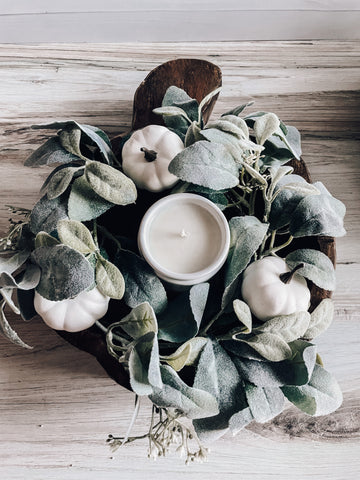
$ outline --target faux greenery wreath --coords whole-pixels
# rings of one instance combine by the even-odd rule
[[[283,410],[285,398],[309,415],[326,415],[340,406],[343,397],[336,381],[324,368],[312,339],[324,331],[332,321],[334,307],[329,297],[310,307],[309,287],[313,284],[330,292],[335,286],[334,267],[329,258],[316,248],[302,248],[303,237],[343,236],[344,205],[332,196],[321,182],[311,184],[293,172],[288,163],[291,158],[301,159],[300,135],[295,127],[284,125],[274,113],[259,112],[243,115],[248,104],[237,107],[205,125],[202,118],[202,109],[219,90],[214,91],[199,103],[174,85],[167,90],[162,105],[154,111],[163,117],[169,139],[163,139],[165,151],[177,144],[176,151],[160,161],[151,143],[154,133],[151,126],[140,134],[147,144],[141,151],[143,165],[136,168],[125,157],[134,139],[129,135],[123,139],[123,158],[116,158],[106,133],[97,128],[71,121],[33,127],[58,130],[56,134],[26,160],[26,166],[56,165],[42,187],[43,196],[31,211],[10,206],[13,215],[8,235],[0,240],[1,332],[14,343],[28,348],[5,319],[5,305],[28,321],[38,312],[49,325],[58,330],[77,331],[93,326],[103,331],[109,352],[128,372],[131,387],[136,395],[135,421],[140,397],[148,396],[154,405],[148,434],[150,456],[164,455],[174,442],[189,461],[205,459],[207,450],[199,442],[212,440],[229,431],[236,433],[252,421],[267,422]],[[164,284],[139,254],[136,242],[137,229],[143,213],[158,198],[180,192],[192,192],[210,199],[226,214],[231,232],[231,244],[226,264],[209,282],[198,284],[176,294]],[[130,430],[124,438],[108,437],[113,447],[135,440]],[[108,308],[110,298],[113,312],[126,311],[122,318],[102,319]],[[12,297],[17,290],[17,303]],[[190,439],[198,445],[190,447]]]

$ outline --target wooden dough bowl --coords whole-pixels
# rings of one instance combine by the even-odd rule
[[[210,92],[221,86],[222,77],[220,68],[209,62],[197,59],[177,59],[165,63],[152,70],[138,88],[135,93],[133,107],[132,130],[136,130],[151,124],[163,124],[162,117],[153,113],[153,109],[161,105],[162,99],[168,87],[174,85],[184,89],[192,98],[196,98],[199,102]],[[111,378],[124,387],[130,389],[129,378],[124,368],[108,353],[104,334],[96,327],[92,327],[84,331],[77,333],[58,331],[59,335],[76,347],[95,356]],[[308,237],[292,241],[291,250],[298,248],[312,248],[320,250],[330,258],[334,265],[336,259],[335,240],[331,237]],[[139,223],[143,214],[151,204],[159,198],[156,194],[142,193],[141,205],[136,205],[127,215],[131,218],[136,218]],[[129,312],[129,308],[122,302],[110,302],[109,310],[103,320],[107,324],[117,321]],[[315,308],[323,298],[330,297],[332,293],[311,285],[311,309]],[[294,173],[300,175],[309,182],[311,181],[308,170],[303,160],[292,159],[289,163],[294,169]],[[204,108],[203,114],[205,124],[210,116],[217,99],[215,95]],[[118,157],[121,153],[121,142],[122,136],[116,136],[112,141],[114,152]],[[108,221],[112,215],[111,225],[128,222],[114,222],[114,209],[110,209]],[[129,228],[136,230],[139,224],[135,222]],[[131,234],[136,236],[136,231],[131,232]],[[129,233],[119,231],[118,233]]]

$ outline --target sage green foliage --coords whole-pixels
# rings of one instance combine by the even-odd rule
[[[250,421],[251,417],[248,411],[248,404],[246,398],[242,380],[234,364],[229,356],[219,343],[215,341],[208,340],[207,344],[204,348],[201,354],[196,372],[193,386],[209,393],[215,397],[218,403],[219,413],[216,415],[194,421],[193,423],[198,436],[202,440],[207,441],[214,440],[227,431],[232,417],[237,414],[238,416],[236,423],[238,429],[240,429],[241,419],[244,427]]]
[[[206,305],[209,289],[209,283],[203,283],[194,286],[188,291],[179,294],[158,317],[159,331],[159,338],[171,342],[181,343],[186,341],[195,336],[199,329]]]
[[[21,340],[17,333],[12,329],[9,323],[6,318],[4,310],[5,305],[4,301],[0,303],[0,332],[2,335],[13,343],[19,346],[25,348],[30,349],[33,348]]]
[[[264,224],[254,216],[244,216],[242,217],[234,217],[230,219],[229,224],[231,236],[231,242],[230,249],[226,264],[225,275],[225,287],[222,300],[223,308],[233,300],[238,288],[239,278],[242,272],[246,267],[262,242],[268,228],[268,224]]]
[[[41,269],[41,278],[39,283],[36,288],[39,294],[48,299],[54,301],[58,301],[74,297],[92,285],[94,280],[94,272],[92,267],[88,261],[82,254],[71,248],[65,245],[57,245],[50,247],[42,247],[35,249],[32,255],[32,259]]]
[[[19,251],[21,252],[14,253],[9,256],[0,256],[0,273],[6,272],[7,273],[11,274],[20,267],[24,264],[29,257],[30,255],[30,251]]]
[[[61,242],[56,238],[43,231],[41,231],[36,235],[35,240],[35,248],[57,245]]]
[[[318,250],[308,249],[298,249],[287,255],[285,260],[289,267],[291,269],[303,262],[304,266],[296,272],[296,273],[310,280],[319,287],[328,290],[334,290],[336,285],[336,279],[334,266],[328,256]]]
[[[252,317],[250,309],[248,305],[244,302],[236,298],[233,302],[233,309],[238,319],[245,327],[245,328],[242,333],[250,333],[252,329]]]
[[[222,344],[226,350],[230,353],[235,364],[242,378],[255,385],[262,387],[277,387],[287,385],[305,385],[310,379],[315,365],[316,357],[316,346],[309,342],[302,340],[296,340],[288,344],[292,353],[290,357],[282,361],[276,362],[268,361],[262,357],[256,358],[249,352],[243,349],[241,343],[233,341],[227,341]]]
[[[259,353],[266,359],[273,362],[278,362],[290,358],[292,353],[289,343],[303,336],[309,326],[310,316],[309,312],[296,312],[289,315],[284,315],[272,318],[260,326],[253,329],[251,335],[242,336],[241,334],[233,337],[235,339],[246,343]]]
[[[62,163],[65,164],[78,160],[78,157],[67,151],[61,144],[59,137],[52,137],[30,155],[30,156],[26,161],[24,165],[31,167],[39,167],[45,165],[50,165]]]
[[[33,264],[29,264],[25,270],[17,275],[16,278],[10,273],[4,272],[0,274],[0,289],[5,288],[15,288],[23,290],[29,290],[34,288],[38,285],[40,277],[40,270],[38,266]]]
[[[85,225],[78,221],[74,220],[60,220],[57,225],[57,230],[60,241],[64,244],[72,248],[85,255],[96,251],[97,247],[90,232]]]
[[[144,259],[129,250],[119,249],[115,256],[114,263],[121,271],[123,275],[125,284],[124,301],[129,307],[134,308],[138,305],[145,302],[151,304],[156,314],[164,310],[167,305],[167,296],[166,291],[161,281],[155,274],[153,270]]]
[[[165,365],[160,367],[163,386],[162,388],[155,388],[153,393],[149,397],[152,402],[159,407],[178,409],[182,414],[191,419],[200,419],[218,414],[218,405],[215,397],[208,392],[195,387],[189,387],[178,375],[171,367]]]
[[[326,415],[337,409],[342,404],[342,395],[341,390],[337,382],[333,376],[318,364],[315,364],[313,372],[310,380],[306,385],[298,386],[285,386],[281,388],[285,396],[298,408],[308,414],[314,416]]]
[[[96,194],[89,183],[84,176],[78,177],[80,178],[75,179],[72,185],[68,201],[68,215],[70,219],[81,221],[88,221],[98,217],[114,206],[114,203],[108,201]]]
[[[125,284],[124,279],[119,269],[112,263],[100,255],[97,256],[95,275],[97,287],[101,292],[102,294],[111,298],[120,300],[123,297],[125,289]]]
[[[247,382],[245,382],[245,392],[247,401],[252,415],[255,421],[262,423],[269,421],[280,413],[281,413],[284,407],[284,395],[279,387],[267,387],[257,386]]]
[[[315,338],[326,330],[331,325],[334,315],[334,306],[333,301],[329,298],[324,298],[320,303],[313,311],[311,314],[311,319],[310,324],[303,336],[311,339]]]
[[[219,144],[205,141],[199,141],[183,150],[172,160],[169,166],[169,171],[184,181],[192,183],[215,190],[228,189],[234,187],[238,184],[238,167],[230,154],[225,147]]]
[[[190,339],[184,343],[173,353],[169,355],[164,355],[160,357],[160,360],[165,362],[172,367],[175,371],[179,371],[185,366],[191,366],[195,364],[203,348],[207,343],[208,339],[204,337],[197,336]]]
[[[86,163],[84,175],[87,181],[96,194],[107,201],[117,205],[126,205],[135,202],[137,195],[136,187],[133,181],[128,177],[118,170],[110,166],[97,162],[94,161]]]
[[[56,172],[51,178],[47,185],[47,196],[50,200],[56,198],[61,195],[66,191],[70,184],[73,178],[74,174],[78,169],[73,167],[67,167]]]
[[[45,194],[37,203],[34,207],[30,215],[29,224],[31,232],[35,235],[42,231],[50,234],[51,232],[55,231],[59,220],[68,218],[67,211],[67,198],[63,195],[50,200]]]

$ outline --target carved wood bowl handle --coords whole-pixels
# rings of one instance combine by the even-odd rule
[[[196,59],[178,59],[164,63],[151,71],[135,92],[133,108],[132,130],[140,129],[150,124],[163,124],[162,117],[153,113],[154,108],[161,106],[162,99],[168,87],[174,85],[185,90],[191,98],[196,98],[199,102],[210,92],[221,86],[221,71],[219,67],[207,61]],[[104,335],[96,326],[78,333],[58,332],[60,336],[76,347],[95,356],[111,378],[124,387],[130,389],[129,377],[122,365],[117,362],[108,352]],[[301,245],[297,245],[295,240],[291,248],[314,248],[320,250],[328,256],[335,265],[335,242],[333,238],[325,237],[311,237],[301,239]],[[128,312],[127,307],[120,302],[110,303],[110,308],[104,319],[109,323],[118,320]],[[312,285],[311,290],[311,303],[313,308],[324,298],[329,297],[331,293]],[[293,159],[290,163],[295,173],[310,181],[310,175],[304,162]],[[208,121],[218,96],[216,94],[204,108],[203,113],[204,123]],[[122,135],[112,138],[113,147],[115,154],[119,154]]]

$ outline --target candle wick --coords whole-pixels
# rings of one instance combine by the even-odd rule
[[[190,233],[186,231],[184,230],[186,229],[182,229],[180,235],[181,238],[188,238],[190,235]]]

